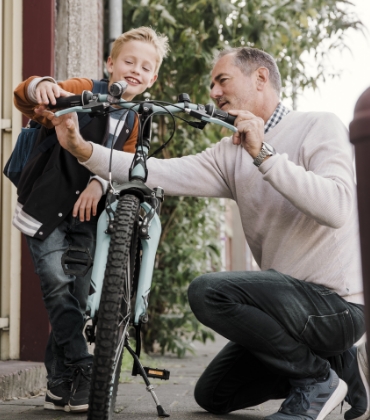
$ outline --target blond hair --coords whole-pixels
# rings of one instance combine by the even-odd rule
[[[145,42],[152,44],[155,48],[157,52],[157,65],[155,71],[157,73],[162,63],[163,59],[168,55],[169,49],[168,37],[164,35],[158,33],[150,27],[143,27],[145,26],[129,30],[118,37],[113,43],[110,56],[114,61],[119,55],[123,45],[129,41],[134,40]]]

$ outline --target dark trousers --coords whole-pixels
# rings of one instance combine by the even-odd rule
[[[199,379],[195,389],[195,399],[200,406],[213,413],[221,414],[256,405],[271,399],[285,398],[290,390],[289,378],[325,377],[330,369],[329,359],[342,354],[361,338],[365,331],[363,305],[348,303],[334,292],[323,286],[301,281],[272,270],[261,272],[224,272],[207,274],[199,277],[192,282],[188,291],[190,305],[198,320],[230,341],[211,363]]]
[[[63,270],[61,262],[62,255],[70,245],[81,248],[88,249],[93,258],[95,250],[96,230],[97,217],[93,217],[90,222],[81,222],[70,215],[43,241],[26,235],[27,242],[34,262],[35,272],[39,275],[44,302],[52,329],[47,346],[45,356],[45,362],[50,386],[56,385],[71,376],[74,365],[88,365],[92,363],[92,355],[89,354],[86,341],[83,334],[84,316],[90,284],[91,270],[84,276],[66,275]],[[83,258],[83,254],[77,252],[71,256]],[[68,267],[78,269],[78,266],[71,265]]]

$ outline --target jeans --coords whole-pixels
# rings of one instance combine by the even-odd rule
[[[364,312],[363,305],[348,303],[334,292],[323,286],[298,280],[273,270],[258,272],[224,272],[207,274],[199,277],[191,283],[188,293],[190,305],[198,320],[230,341],[208,366],[198,381],[195,390],[195,399],[200,406],[213,413],[224,414],[236,410],[257,405],[271,399],[286,398],[291,387],[288,378],[324,378],[331,367],[328,359],[342,354],[361,338],[365,331]]]
[[[83,334],[85,320],[84,316],[90,284],[91,268],[85,276],[66,275],[62,269],[61,260],[63,254],[69,245],[88,249],[93,258],[95,248],[97,216],[93,218],[88,222],[81,222],[70,214],[44,241],[32,237],[26,236],[36,272],[40,279],[43,298],[51,326],[51,330],[45,354],[45,365],[47,370],[49,386],[54,386],[71,377],[74,367],[80,365],[86,366],[92,363],[92,355],[89,354],[86,341]],[[74,253],[73,257],[84,257],[79,253]],[[69,265],[69,268],[82,268],[75,265]]]

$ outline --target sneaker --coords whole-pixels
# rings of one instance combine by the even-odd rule
[[[68,412],[70,411],[69,401],[71,392],[71,388],[72,382],[65,381],[55,386],[50,387],[48,383],[46,394],[45,396],[44,409],[53,410],[60,410]]]
[[[343,378],[348,386],[348,392],[345,400],[351,405],[351,409],[345,412],[344,416],[345,420],[365,420],[370,418],[370,404],[369,379],[369,375],[368,362],[366,350],[366,344],[365,342],[357,347],[354,346],[345,353],[344,357]]]
[[[291,379],[290,382],[292,386],[289,396],[283,403],[278,412],[266,417],[265,420],[322,420],[336,407],[340,404],[345,397],[347,392],[347,386],[345,382],[341,380],[333,370],[330,370],[328,378],[322,382],[312,378],[299,379],[295,380]]]
[[[71,391],[71,395],[69,401],[69,407],[71,412],[84,412],[88,410],[89,395],[91,378],[91,366],[77,366],[75,370],[73,375],[74,377]]]

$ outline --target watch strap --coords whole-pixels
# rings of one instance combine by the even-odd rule
[[[253,163],[255,166],[259,167],[267,156],[272,156],[276,154],[276,152],[274,148],[270,145],[264,142],[263,141],[259,154],[254,158]]]

